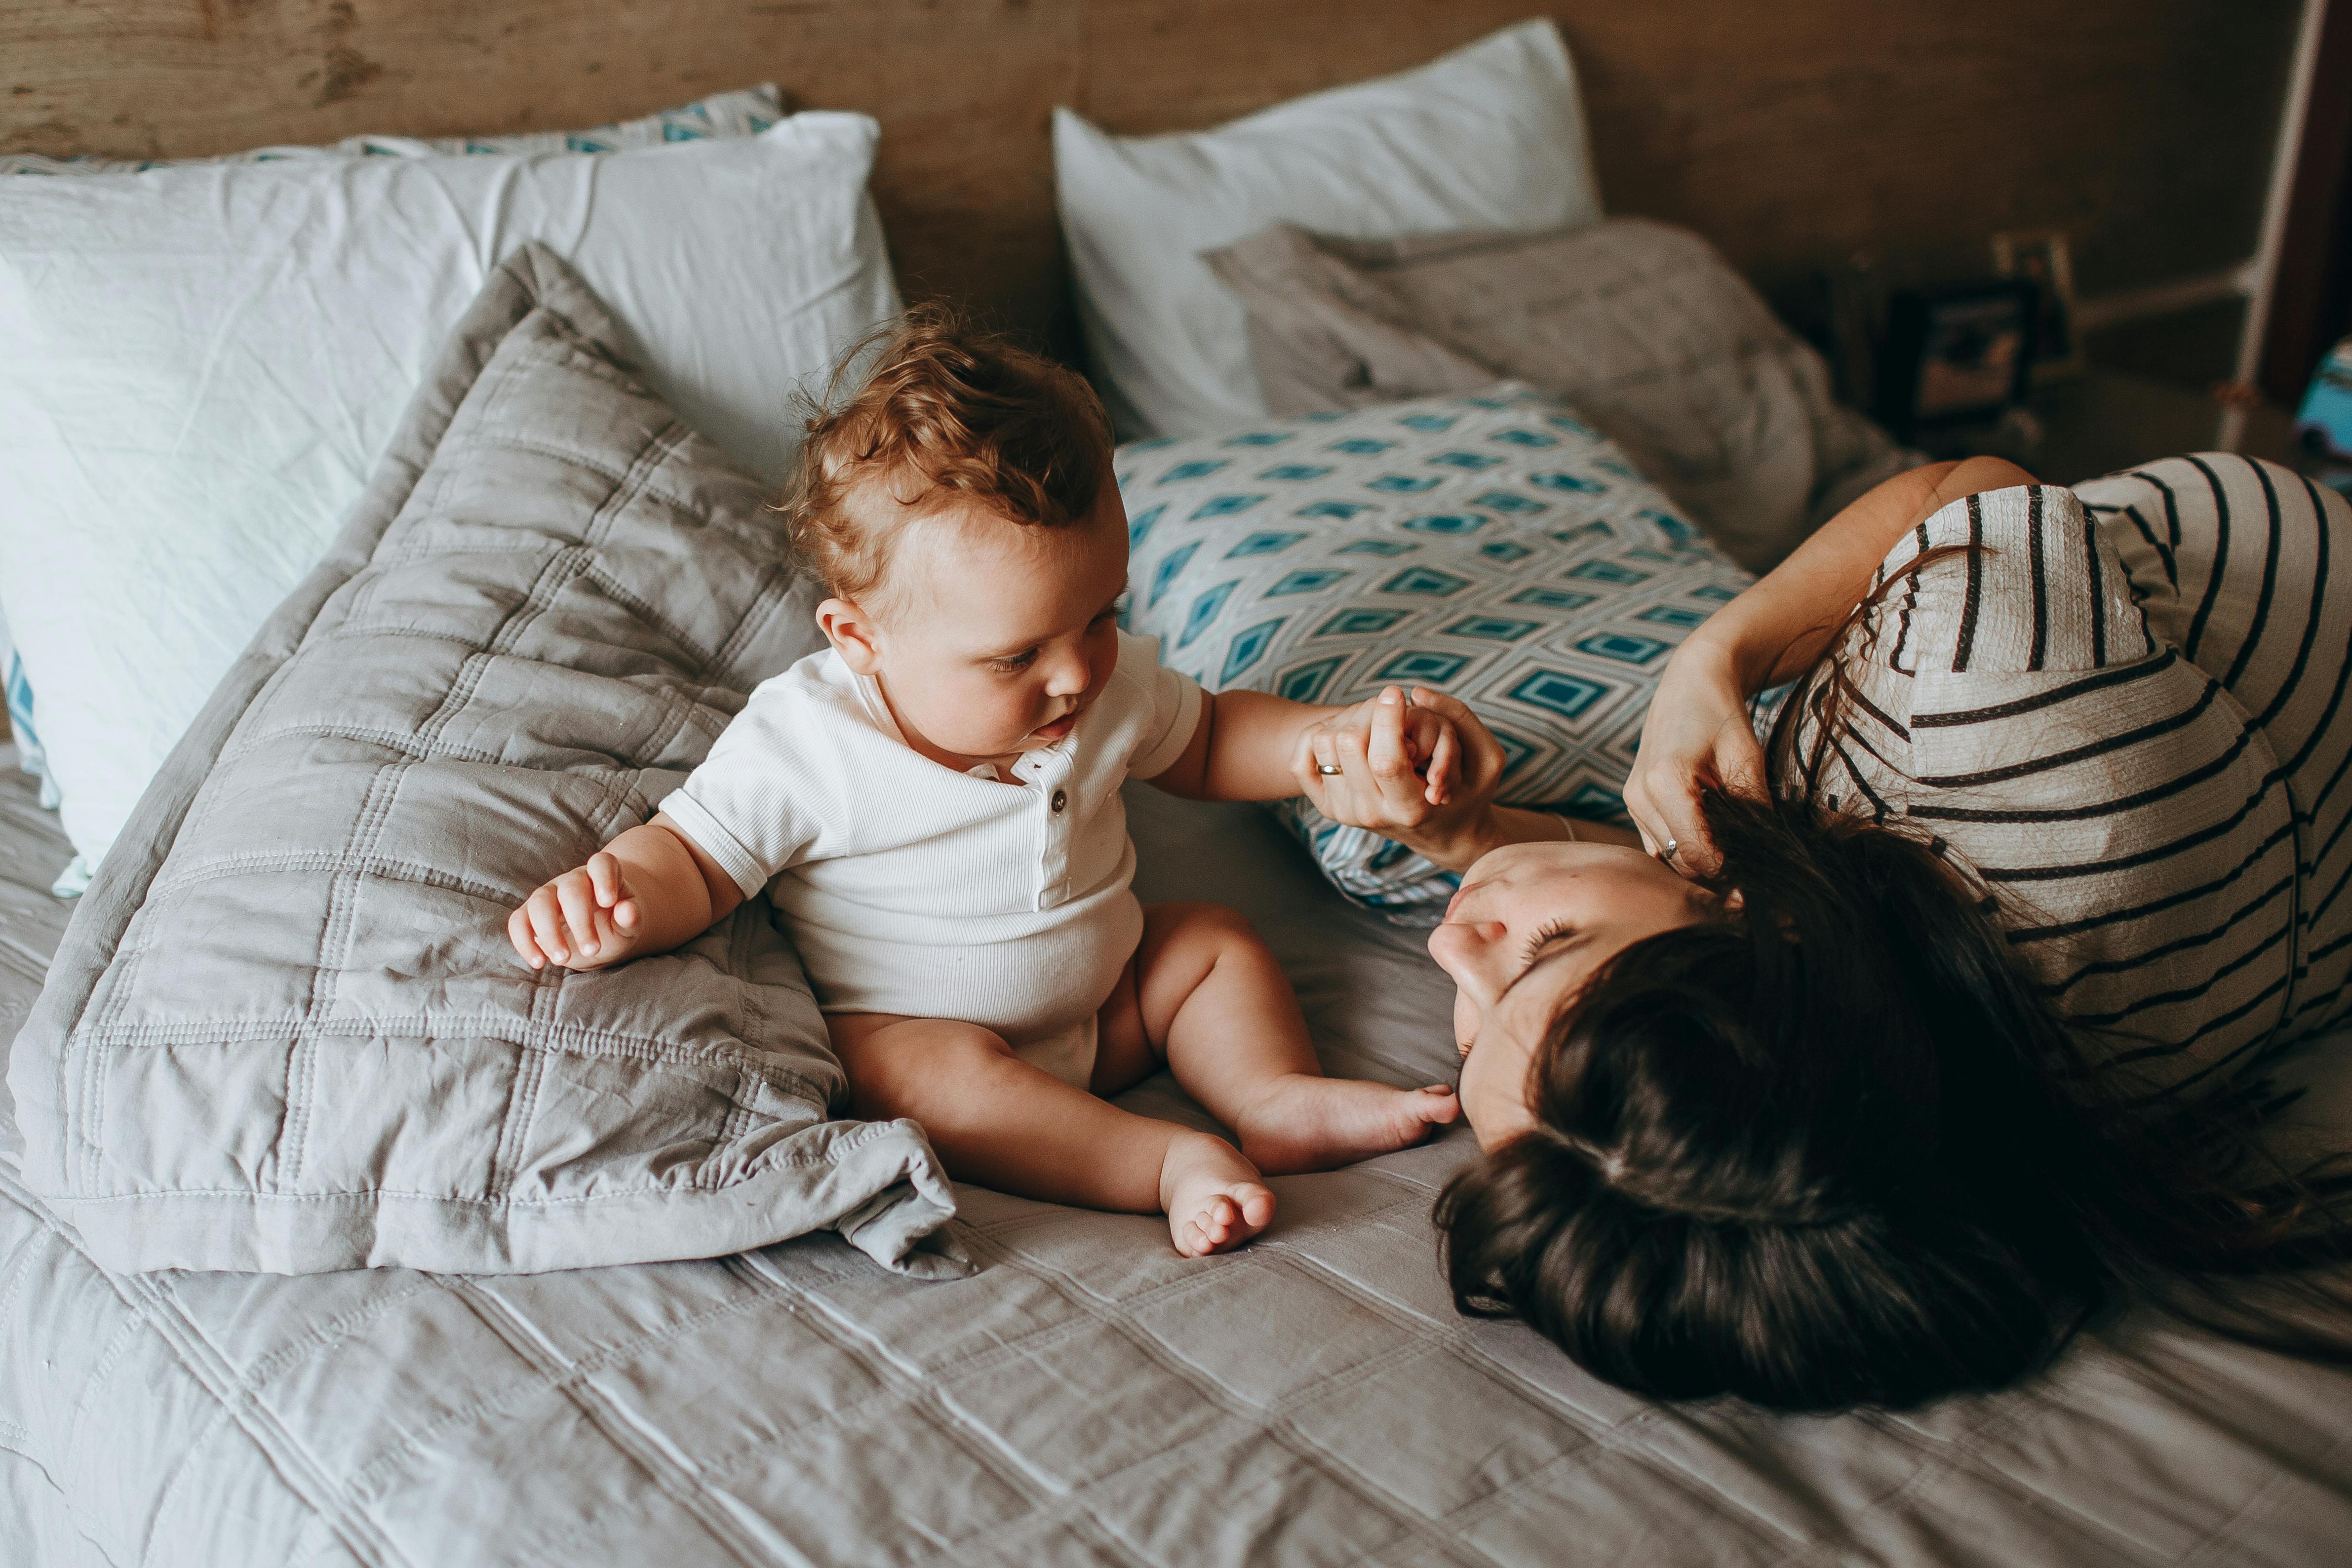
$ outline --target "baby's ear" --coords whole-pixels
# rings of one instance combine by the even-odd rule
[[[821,631],[856,675],[868,677],[877,674],[881,661],[875,621],[854,601],[835,597],[824,600],[816,607],[815,619]]]

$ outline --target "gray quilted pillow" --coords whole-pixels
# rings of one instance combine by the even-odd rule
[[[157,778],[79,911],[11,1063],[28,1183],[105,1266],[311,1272],[374,1265],[494,1273],[719,1255],[834,1225],[875,1258],[918,1273],[962,1271],[942,1231],[953,1195],[916,1125],[828,1121],[844,1080],[798,963],[761,899],[677,952],[588,975],[522,968],[507,945],[505,914],[531,888],[647,814],[696,764],[752,687],[808,648],[812,592],[787,563],[765,494],[614,363],[612,321],[560,259],[533,247],[506,263],[466,317],[334,550],[259,634]]]

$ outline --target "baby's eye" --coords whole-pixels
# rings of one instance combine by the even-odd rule
[[[1018,655],[990,660],[990,668],[997,672],[1009,675],[1018,673],[1032,665],[1037,656],[1037,650],[1033,648]]]

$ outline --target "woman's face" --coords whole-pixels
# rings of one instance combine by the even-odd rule
[[[1456,983],[1455,1033],[1464,1062],[1458,1092],[1462,1110],[1484,1148],[1490,1149],[1533,1124],[1524,1096],[1533,1053],[1562,1005],[1607,960],[1636,940],[1710,919],[1719,907],[1716,897],[1637,849],[1583,843],[1515,844],[1491,852],[1474,863],[1428,944],[1433,957]]]

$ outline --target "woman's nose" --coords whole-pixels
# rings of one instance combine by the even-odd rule
[[[1507,928],[1499,921],[1448,921],[1435,928],[1429,938],[1428,948],[1434,961],[1465,991],[1484,1005],[1498,995],[1503,983],[1503,948]]]

